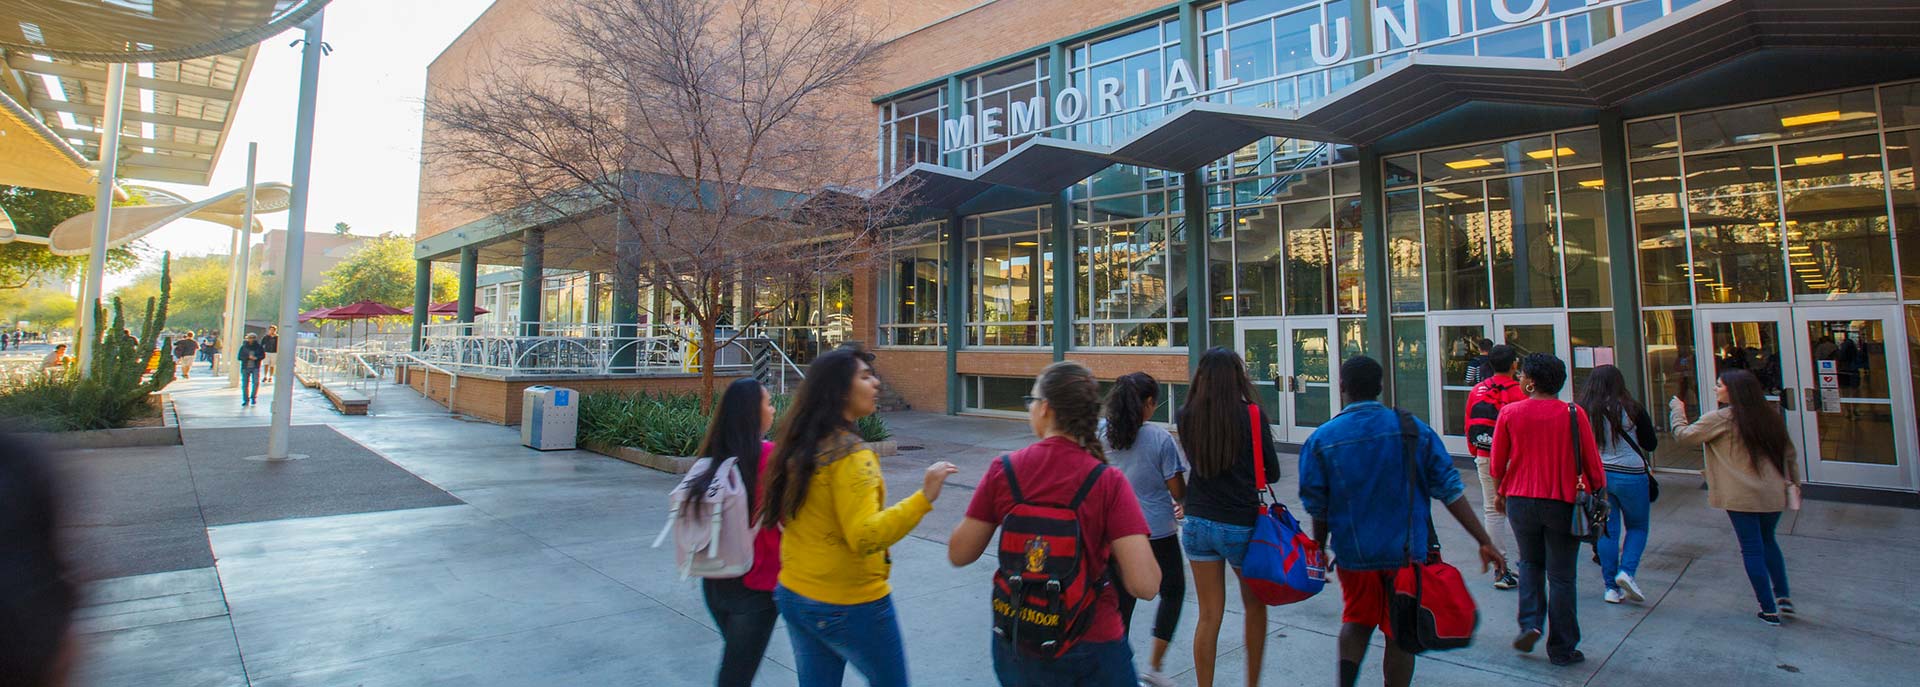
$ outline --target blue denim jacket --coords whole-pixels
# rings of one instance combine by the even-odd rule
[[[1315,430],[1301,449],[1298,475],[1301,500],[1310,516],[1326,522],[1331,530],[1330,543],[1339,567],[1349,570],[1381,570],[1399,568],[1407,559],[1407,551],[1424,557],[1430,504],[1423,502],[1414,505],[1409,521],[1408,488],[1398,414],[1377,401],[1348,404],[1341,413]],[[1416,467],[1425,473],[1427,496],[1448,504],[1462,496],[1464,486],[1439,436],[1423,422],[1415,421],[1423,439],[1414,454]]]

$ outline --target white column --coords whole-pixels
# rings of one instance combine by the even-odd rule
[[[245,202],[239,238],[233,310],[235,314],[232,334],[226,341],[222,354],[226,356],[228,361],[233,361],[240,345],[244,339],[249,287],[251,234],[254,221],[257,150],[257,142],[249,142]],[[240,374],[237,363],[229,367],[229,388],[237,388],[240,382]]]
[[[266,457],[271,460],[285,459],[289,456],[290,421],[297,341],[296,329],[299,301],[304,288],[301,282],[305,229],[310,191],[310,173],[319,66],[322,55],[322,31],[325,12],[323,8],[304,23],[305,41],[303,45],[291,181],[292,189],[288,221],[285,265],[281,272],[283,282],[279,316],[279,329],[283,333],[275,357],[276,377],[272,393],[272,416]]]
[[[229,270],[220,328],[217,335],[219,344],[224,347],[231,346],[234,327],[234,303],[237,280],[239,276],[237,266],[239,247],[242,238],[240,230],[234,230],[230,237]],[[230,387],[234,385],[237,365],[224,368],[227,372]],[[214,370],[221,370],[221,356],[213,355]]]
[[[118,148],[121,126],[126,64],[114,63],[107,66],[107,88],[101,135],[99,173],[96,197],[96,219],[85,282],[82,292],[80,339],[77,343],[77,354],[83,377],[90,375],[93,349],[101,323],[97,322],[95,303],[102,298],[102,283],[117,170]]]

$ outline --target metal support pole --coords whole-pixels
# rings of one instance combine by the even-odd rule
[[[431,261],[427,259],[416,259],[416,266],[411,336],[411,350],[418,352],[424,350],[424,325],[430,320],[431,296],[432,286],[431,282],[432,272]]]
[[[224,340],[222,354],[232,359],[244,339],[249,305],[248,295],[251,259],[250,252],[256,197],[257,142],[249,142],[245,200],[237,258],[236,281],[237,287],[234,293],[234,324],[230,336]],[[237,388],[240,382],[240,372],[237,363],[229,366],[229,388]]]
[[[1387,371],[1382,380],[1382,399],[1394,400],[1394,370],[1398,369],[1393,344],[1391,312],[1393,303],[1389,280],[1390,266],[1384,192],[1384,171],[1380,151],[1370,146],[1361,146],[1358,151],[1361,193],[1361,220],[1367,347]]]
[[[1182,174],[1183,228],[1186,251],[1183,268],[1186,274],[1184,301],[1188,325],[1186,344],[1188,348],[1190,371],[1197,370],[1199,360],[1210,345],[1209,279],[1211,239],[1203,173],[1195,171]]]
[[[1616,110],[1601,111],[1598,118],[1604,194],[1611,298],[1614,335],[1615,365],[1624,377],[1631,393],[1644,402],[1653,403],[1662,399],[1648,398],[1645,352],[1639,308],[1639,278],[1636,269],[1639,246],[1632,217],[1633,207],[1629,188],[1630,172],[1624,117]]]
[[[237,284],[239,277],[238,261],[240,244],[243,239],[243,230],[234,229],[230,238],[230,247],[228,263],[229,271],[220,327],[216,336],[217,343],[224,345],[231,345],[235,328],[235,317],[234,313]],[[230,388],[237,386],[237,366],[231,366],[226,370]],[[213,369],[217,371],[220,367],[220,356],[209,354],[213,361]]]
[[[292,194],[289,211],[285,265],[282,271],[282,289],[278,328],[284,333],[275,356],[276,375],[271,406],[272,416],[266,457],[270,460],[281,460],[289,458],[291,408],[298,340],[296,333],[299,301],[303,291],[301,279],[304,254],[304,236],[310,192],[310,173],[319,70],[322,53],[322,33],[325,10],[321,9],[306,21],[302,55],[292,174]]]
[[[523,232],[523,252],[522,256],[519,311],[518,313],[520,336],[533,337],[541,335],[538,323],[542,320],[542,290],[544,278],[544,229],[530,228]]]
[[[83,376],[89,376],[99,328],[97,303],[102,299],[102,284],[118,161],[125,79],[125,63],[107,65],[107,89],[101,134],[100,153],[96,199],[96,221],[81,302],[81,327],[77,353]]]

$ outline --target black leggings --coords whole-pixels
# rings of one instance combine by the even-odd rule
[[[1177,533],[1166,537],[1150,540],[1150,545],[1161,572],[1161,581],[1158,594],[1159,602],[1152,633],[1155,638],[1170,642],[1175,632],[1184,602],[1185,587],[1185,569],[1182,552]],[[1112,568],[1113,578],[1117,586],[1118,606],[1123,622],[1123,628],[1130,628],[1131,618],[1138,599],[1125,591],[1117,566]]]
[[[750,687],[762,659],[778,618],[771,591],[759,591],[746,588],[740,579],[703,579],[703,590],[706,603],[724,641],[723,655],[716,682],[719,687]]]

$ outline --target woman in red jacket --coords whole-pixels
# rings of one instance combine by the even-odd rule
[[[1506,514],[1517,541],[1520,557],[1519,635],[1512,646],[1529,654],[1542,635],[1543,617],[1551,632],[1548,636],[1548,658],[1557,667],[1581,662],[1575,586],[1579,542],[1571,534],[1575,496],[1582,488],[1602,495],[1605,484],[1603,467],[1586,411],[1557,397],[1567,378],[1565,363],[1550,355],[1536,352],[1522,359],[1520,381],[1529,398],[1503,407],[1495,426],[1490,472],[1500,487],[1495,506]]]

